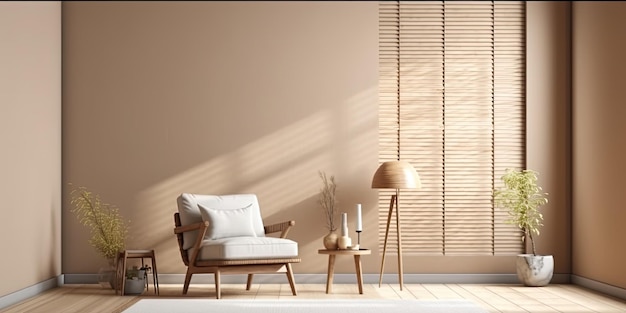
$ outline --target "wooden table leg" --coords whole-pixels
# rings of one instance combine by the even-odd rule
[[[153,286],[157,295],[161,295],[160,294],[158,279],[158,274],[156,262],[156,256],[154,250],[152,250],[152,262],[153,282]]]
[[[122,267],[123,273],[120,291],[120,295],[124,297],[125,289],[126,271],[128,255],[128,251],[125,250],[123,253]]]
[[[334,254],[329,254],[328,269],[327,278],[326,289],[326,293],[328,294],[332,292],[332,286],[334,274],[334,270],[335,256]]]
[[[359,294],[363,294],[362,271],[361,260],[361,256],[359,255],[354,255],[355,266],[356,270],[357,281],[358,283]]]
[[[122,282],[125,278],[125,270],[123,267],[123,260],[124,252],[119,252],[117,258],[116,267],[115,282],[115,286],[113,286],[114,289],[117,295],[118,290],[123,296],[123,294],[121,290]]]

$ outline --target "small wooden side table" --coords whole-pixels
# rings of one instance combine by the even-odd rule
[[[125,287],[127,259],[134,258],[140,258],[143,266],[144,264],[144,258],[150,258],[152,262],[152,266],[153,284],[155,294],[159,294],[158,274],[156,264],[156,256],[154,250],[125,250],[119,253],[116,272],[116,280],[120,289],[120,295],[124,296]],[[148,281],[146,278],[146,286],[149,291]]]
[[[350,255],[354,256],[355,266],[358,285],[359,290],[359,294],[363,294],[363,280],[362,276],[361,255],[371,255],[371,249],[358,249],[360,250],[340,249],[336,250],[320,249],[317,254],[325,254],[329,255],[328,268],[326,287],[326,293],[328,294],[332,292],[332,286],[334,275],[334,271],[335,257],[338,255]]]

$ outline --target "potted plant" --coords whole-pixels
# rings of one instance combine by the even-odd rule
[[[506,222],[517,226],[522,232],[521,238],[527,250],[529,241],[532,253],[518,254],[516,261],[517,276],[525,286],[543,286],[548,285],[553,275],[554,261],[552,255],[537,255],[535,238],[541,234],[539,230],[542,225],[543,216],[538,208],[548,203],[547,193],[543,193],[541,188],[538,184],[538,173],[531,170],[519,170],[507,169],[505,173],[501,178],[504,186],[494,191],[494,201],[496,205],[507,210],[510,217]]]
[[[143,293],[145,289],[146,283],[148,266],[144,266],[138,269],[136,265],[131,268],[126,270],[124,290],[124,295],[137,295]]]
[[[318,202],[320,204],[326,220],[326,227],[329,231],[327,235],[324,237],[323,242],[326,249],[335,250],[338,248],[338,236],[336,233],[337,228],[335,223],[337,217],[336,184],[334,176],[327,177],[326,173],[320,171],[319,175],[322,180],[323,185],[320,191]]]
[[[91,229],[91,237],[88,242],[108,261],[108,268],[102,268],[99,272],[99,283],[104,287],[118,288],[114,282],[116,259],[119,253],[124,250],[128,228],[125,222],[122,218],[117,207],[106,203],[103,203],[98,195],[91,192],[84,187],[72,188],[70,195],[71,197],[72,211],[83,225]]]

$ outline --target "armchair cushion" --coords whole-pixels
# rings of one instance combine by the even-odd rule
[[[221,209],[238,209],[250,206],[250,212],[252,219],[252,223],[254,232],[257,237],[265,237],[264,229],[257,197],[253,194],[221,195],[223,196],[213,195],[204,195],[198,194],[182,193],[177,199],[178,209],[180,216],[182,226],[203,222],[202,216],[200,212],[199,203],[208,208]],[[192,247],[195,243],[197,235],[197,230],[183,233],[184,243],[182,248],[186,250]]]
[[[232,237],[240,237],[244,236],[251,237],[256,237],[252,223],[251,204],[245,207],[236,209],[217,209],[206,207],[202,204],[198,204],[203,221],[209,221],[208,229],[205,238],[208,239],[218,239]]]
[[[289,258],[298,256],[298,246],[296,242],[288,239],[269,237],[228,237],[214,240],[206,239],[202,242],[201,250],[197,260],[211,260],[272,259]],[[188,250],[189,258],[193,253],[193,248]]]

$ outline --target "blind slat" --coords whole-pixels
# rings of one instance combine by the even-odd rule
[[[379,4],[380,99],[379,118],[380,162],[401,159],[415,165],[422,181],[422,190],[404,190],[399,199],[404,252],[425,255],[498,255],[517,254],[523,250],[519,231],[515,226],[506,224],[507,213],[493,207],[491,192],[500,185],[499,178],[506,168],[523,168],[525,163],[525,8],[524,2],[508,1],[471,1],[455,2],[433,1],[384,1]],[[379,243],[382,247],[391,192],[381,191],[379,195]],[[395,237],[395,225],[391,225],[390,240]],[[387,249],[393,253],[395,248],[391,245]]]

